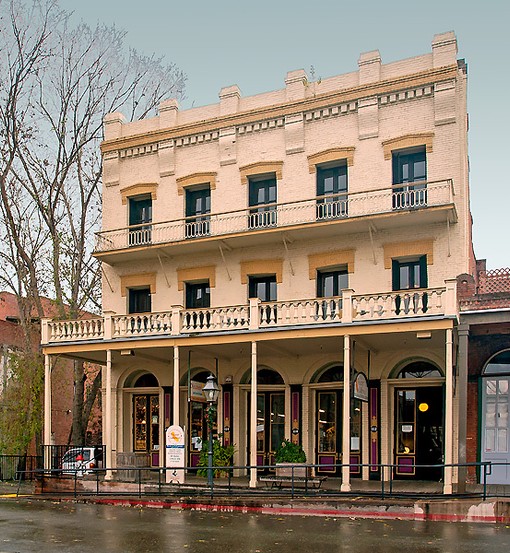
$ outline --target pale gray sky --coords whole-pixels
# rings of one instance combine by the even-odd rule
[[[145,2],[130,0],[60,0],[62,7],[75,12],[75,17],[91,24],[98,22],[113,23],[127,31],[126,43],[144,53],[162,55],[179,66],[188,76],[186,91],[187,99],[180,105],[183,109],[217,102],[220,88],[236,83],[245,96],[284,87],[286,71],[302,68],[309,72],[312,65],[316,77],[326,77],[356,70],[359,53],[379,49],[383,63],[431,52],[432,35],[451,30],[456,32],[459,48],[458,57],[467,59],[469,75],[468,106],[470,120],[469,145],[470,153],[471,209],[474,221],[474,242],[477,259],[486,258],[489,268],[510,267],[510,178],[502,169],[509,159],[510,111],[506,106],[510,75],[508,61],[510,46],[510,3],[503,0],[430,0],[426,2],[382,2],[378,0],[349,1],[339,0],[256,0],[250,3],[243,0],[195,0],[191,2],[168,0],[152,0]]]

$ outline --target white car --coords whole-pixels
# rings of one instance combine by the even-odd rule
[[[102,468],[103,466],[103,451],[101,447],[76,447],[67,451],[62,458],[62,469],[64,473],[80,476],[92,473],[93,469]]]

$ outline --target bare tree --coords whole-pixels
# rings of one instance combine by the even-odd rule
[[[39,317],[45,315],[40,299],[43,294],[53,297],[59,318],[77,318],[86,310],[98,310],[100,305],[100,264],[91,257],[94,231],[99,229],[101,211],[101,163],[99,145],[102,138],[102,120],[106,113],[121,110],[133,120],[151,115],[163,99],[170,97],[182,98],[185,76],[175,66],[153,56],[144,56],[125,46],[125,32],[103,25],[92,28],[84,24],[73,26],[68,13],[62,12],[55,0],[35,1],[29,9],[14,0],[0,2],[1,34],[9,37],[11,49],[0,54],[0,135],[5,141],[1,147],[0,174],[1,214],[6,224],[6,240],[0,251],[5,266],[0,268],[0,281],[21,297],[29,296]],[[72,442],[83,443],[91,408],[100,386],[100,372],[89,386],[85,386],[86,374],[82,363],[74,362],[75,390],[73,412]],[[5,67],[9,79],[1,81]],[[25,225],[29,213],[31,222]]]

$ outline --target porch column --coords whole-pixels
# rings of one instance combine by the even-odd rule
[[[51,412],[52,408],[51,397],[52,382],[51,377],[51,358],[49,355],[45,355],[45,368],[44,391],[44,469],[51,470],[51,450],[50,446],[52,442],[51,438],[52,422]]]
[[[446,383],[445,416],[445,448],[444,461],[445,465],[450,465],[453,461],[453,371],[453,350],[452,329],[446,329],[445,376]],[[452,494],[452,473],[453,471],[451,466],[445,466],[443,494]]]
[[[467,393],[468,371],[468,355],[469,325],[460,325],[458,328],[459,347],[458,352],[458,380],[457,384],[458,398],[458,461],[459,465],[467,463]],[[457,491],[462,493],[466,491],[467,467],[459,466],[458,484]]]
[[[173,425],[180,425],[180,413],[179,409],[180,403],[180,393],[179,395],[180,387],[180,366],[179,347],[174,345],[173,351],[174,355],[173,360]]]
[[[257,486],[257,415],[257,342],[251,342],[251,393],[250,416],[250,426],[251,430],[250,435],[250,466],[251,464],[249,486],[253,488]]]
[[[351,491],[350,478],[350,335],[344,336],[344,365],[343,376],[343,417],[342,440],[342,476],[341,491]]]
[[[112,468],[112,422],[113,418],[112,409],[112,380],[111,376],[112,362],[112,354],[111,350],[107,350],[106,364],[105,385],[105,399],[104,422],[104,441],[106,449],[106,467],[105,480],[111,480],[113,476],[111,468]]]

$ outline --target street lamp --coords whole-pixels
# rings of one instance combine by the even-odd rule
[[[213,483],[213,409],[213,405],[217,401],[220,390],[214,375],[210,374],[203,388],[203,393],[208,404],[207,416],[208,428],[208,484],[212,491]]]

